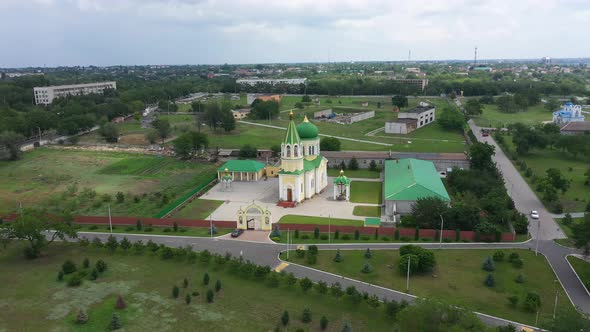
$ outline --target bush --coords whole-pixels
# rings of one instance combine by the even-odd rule
[[[525,279],[523,275],[521,274],[520,274],[516,277],[515,282],[521,284],[525,282]]]
[[[358,229],[356,230],[355,230],[354,234],[354,238],[355,240],[359,240],[360,238],[360,233]]]
[[[373,270],[372,266],[368,263],[365,263],[362,268],[361,272],[367,274],[372,272]]]
[[[510,303],[513,307],[517,307],[516,306],[519,300],[518,296],[514,295],[513,295],[509,297],[508,298],[508,299]]]
[[[455,241],[458,241],[456,242],[460,241],[460,231],[461,233],[460,229],[456,229],[455,232]]]
[[[138,219],[136,222],[136,229],[139,231],[141,231],[143,227],[142,222],[142,221]]]
[[[208,289],[206,295],[206,299],[208,303],[212,303],[214,299],[214,294],[212,290],[210,289]]]
[[[119,316],[115,313],[113,313],[111,320],[108,327],[110,331],[120,329],[122,326]]]
[[[176,232],[178,231],[178,225],[176,221],[173,223],[173,231]]]
[[[405,236],[402,236],[400,239],[401,241],[406,242],[410,241],[410,238]]]
[[[152,232],[153,230],[153,228],[151,227],[146,227],[144,230],[144,232]]]
[[[180,290],[178,286],[176,285],[174,285],[172,291],[173,298],[178,298]]]
[[[188,306],[189,305],[191,301],[191,297],[190,294],[187,293],[185,297],[185,302]]]
[[[83,324],[87,323],[88,319],[88,316],[84,309],[79,308],[76,318],[76,323],[79,324]]]
[[[343,261],[343,257],[339,249],[338,249],[336,254],[333,260],[335,260],[333,261],[339,263]]]
[[[115,307],[117,309],[122,309],[126,308],[126,304],[121,295],[119,295],[116,302]]]
[[[91,270],[90,278],[91,280],[95,280],[99,278],[98,277],[99,274],[96,268],[95,268]]]
[[[320,232],[319,227],[315,227],[314,230],[314,238],[317,239],[319,238]]]
[[[302,236],[301,234],[301,239],[305,239],[305,240],[309,239],[309,235],[305,234],[303,234]]]
[[[509,262],[513,262],[515,260],[520,258],[519,254],[516,252],[512,252],[509,256]]]
[[[328,235],[326,234],[321,234],[320,237],[321,240],[328,240]]]
[[[281,322],[283,326],[284,326],[288,325],[289,321],[289,314],[287,310],[285,310],[282,315],[281,318]]]
[[[278,242],[282,241],[281,240],[281,238],[277,237],[270,237],[271,241]]]
[[[368,241],[370,239],[369,236],[361,236],[361,240],[364,241]]]
[[[499,262],[503,261],[505,255],[503,251],[496,251],[493,255],[493,259],[495,262]]]
[[[294,238],[298,239],[299,237],[299,230],[295,230]]]
[[[320,320],[320,326],[321,330],[325,330],[327,328],[328,324],[328,320],[326,316],[322,316]]]
[[[203,285],[208,285],[210,280],[210,277],[206,271],[203,277]]]
[[[495,266],[494,262],[491,257],[488,256],[484,262],[482,268],[486,271],[490,272],[495,270]]]
[[[131,232],[135,230],[135,228],[131,226],[127,227],[125,229],[126,232]]]
[[[301,249],[296,249],[295,254],[296,252],[296,257],[301,258],[303,258],[305,255],[305,251]]]
[[[342,236],[342,240],[350,240],[351,238],[349,234],[345,234]]]
[[[337,229],[334,234],[334,239],[339,239],[340,233],[339,229],[338,231]]]
[[[495,285],[495,279],[493,275],[489,273],[485,280],[484,284],[489,287],[494,287]]]
[[[399,240],[400,238],[400,232],[398,228],[395,229],[394,238],[395,240]]]
[[[84,237],[79,240],[79,245],[82,247],[88,247],[90,243],[90,241],[86,238]],[[1,225],[1,221],[0,223]]]
[[[303,311],[302,318],[302,322],[304,323],[308,323],[312,321],[312,314],[310,309],[309,308],[305,308]]]
[[[81,285],[83,281],[82,275],[78,273],[74,274],[68,279],[67,286],[72,287],[76,287]]]
[[[222,288],[222,284],[220,280],[218,279],[215,284],[215,292],[219,292]]]
[[[64,274],[63,270],[60,270],[58,273],[57,279],[58,281],[62,281],[64,276]]]
[[[98,225],[91,225],[90,227],[89,225],[89,230],[94,230],[98,229]]]
[[[69,274],[74,273],[77,269],[75,263],[74,263],[70,260],[66,260],[62,265],[62,270],[64,273],[65,274]]]
[[[416,227],[415,231],[414,240],[417,241],[419,240],[419,227]]]
[[[372,251],[371,253],[370,248],[367,248],[364,254],[364,257],[368,259],[370,259],[372,256]]]
[[[524,263],[523,259],[519,258],[512,261],[512,266],[516,268],[522,268],[524,264]]]
[[[410,274],[415,274],[418,270],[418,257],[419,256],[412,254],[401,255],[398,267],[400,274],[404,275],[407,273],[408,269],[408,260],[410,264],[409,271],[410,269]]]
[[[304,293],[308,293],[307,292],[313,285],[312,281],[308,278],[306,277],[304,278],[299,280],[300,287],[301,287]]]
[[[107,264],[101,259],[100,259],[96,262],[95,266],[97,270],[99,273],[103,273],[107,268]]]
[[[528,292],[523,303],[526,310],[530,312],[536,312],[539,308],[541,305],[541,301],[540,297],[537,293],[533,292]]]
[[[388,237],[386,235],[385,237],[384,235],[381,239],[383,240],[381,241],[386,241],[387,242],[392,240]]]
[[[317,262],[317,255],[315,255],[310,252],[309,252],[306,257],[306,263],[312,265],[316,264]]]

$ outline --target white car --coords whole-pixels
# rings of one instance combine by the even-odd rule
[[[539,215],[538,211],[534,210],[532,210],[530,214],[531,218],[534,219],[539,219]]]

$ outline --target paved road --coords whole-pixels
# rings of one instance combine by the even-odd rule
[[[583,218],[585,214],[585,212],[572,212],[570,214],[572,218]],[[562,219],[560,218],[565,218],[566,213],[561,213],[563,214],[551,214],[552,219],[553,218],[557,218]]]
[[[566,236],[553,219],[551,215],[528,185],[502,150],[496,143],[491,136],[482,137],[480,128],[471,120],[468,121],[469,125],[478,141],[485,142],[495,147],[495,154],[494,159],[503,176],[507,191],[514,201],[517,209],[524,214],[529,215],[531,210],[535,210],[539,212],[540,218],[538,221],[530,219],[529,231],[533,238],[539,237],[542,240],[550,240],[562,238],[566,238]]]

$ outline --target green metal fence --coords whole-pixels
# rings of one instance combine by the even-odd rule
[[[217,179],[217,175],[213,175],[213,176],[186,194],[172,202],[157,214],[153,218],[162,218],[168,214],[191,197],[200,191],[207,186],[213,181]]]

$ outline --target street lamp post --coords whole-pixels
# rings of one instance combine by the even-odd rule
[[[329,214],[329,222],[328,227],[329,225],[328,232],[328,239],[330,244],[331,242],[331,214]]]
[[[290,231],[288,228],[287,237],[287,262],[289,259],[290,243]]]
[[[442,245],[443,231],[444,220],[442,216],[443,215],[440,215],[441,223],[440,235],[439,244],[439,249],[442,249]]]
[[[412,256],[408,255],[408,262],[407,275],[406,292],[409,292],[409,283],[410,269],[411,261],[411,257]]]
[[[210,216],[210,236],[211,238],[213,234],[213,230],[212,226],[213,228],[212,219],[212,213]]]
[[[112,222],[111,213],[110,204],[108,204],[108,216],[109,220],[110,232],[112,235]]]
[[[538,221],[538,225],[536,238],[535,253],[536,257],[538,254],[539,238],[540,236],[541,220],[539,217]]]
[[[556,312],[558,301],[558,289],[557,284],[558,280],[554,280],[555,286],[556,284],[555,291],[556,289],[555,294],[554,308],[553,313],[553,320],[555,320],[556,316]]]

